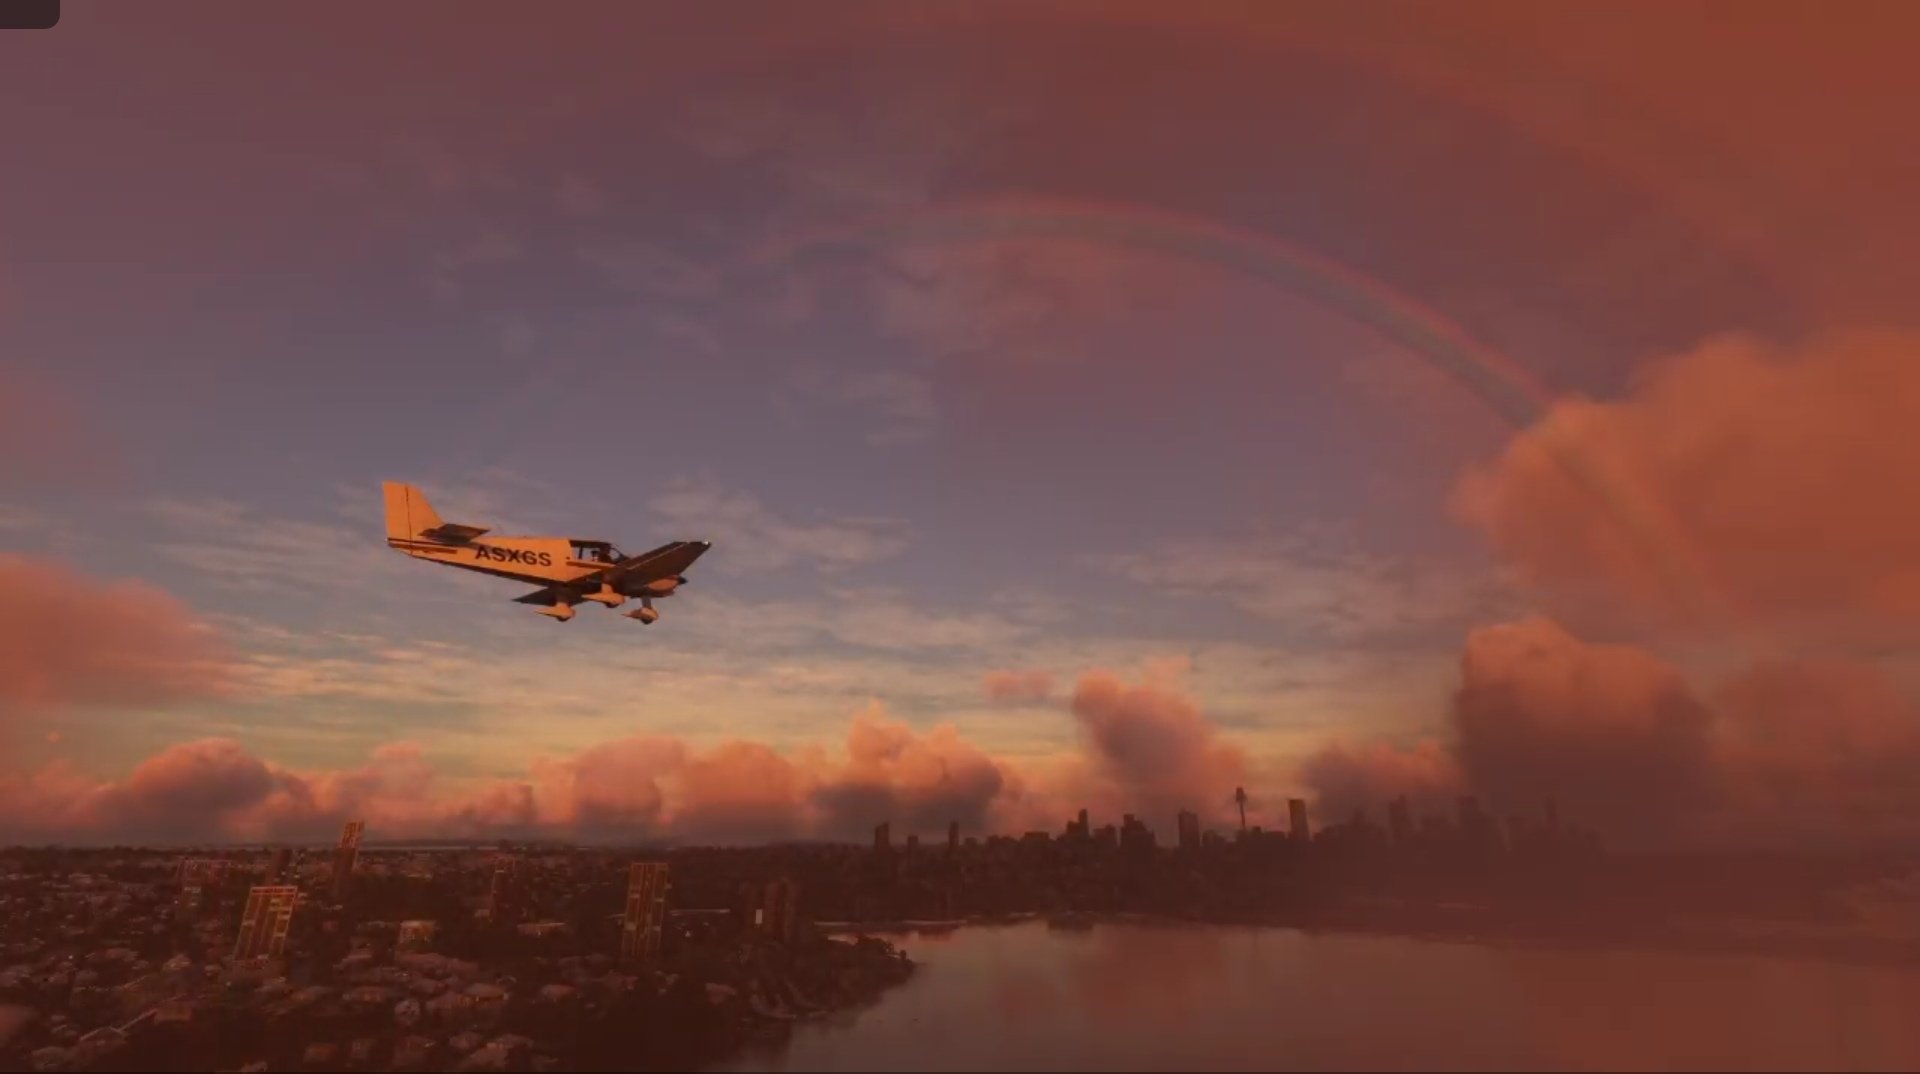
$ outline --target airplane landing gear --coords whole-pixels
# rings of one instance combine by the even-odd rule
[[[627,617],[635,619],[644,624],[650,624],[659,620],[659,612],[653,608],[651,600],[642,598],[642,607],[625,613]]]
[[[571,606],[556,603],[550,606],[537,609],[538,613],[549,617],[557,621],[564,622],[570,620],[576,614]]]

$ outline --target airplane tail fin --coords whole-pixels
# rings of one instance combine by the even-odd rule
[[[385,509],[386,535],[391,540],[419,540],[426,532],[440,530],[444,524],[420,491],[411,485],[394,482],[383,482]]]

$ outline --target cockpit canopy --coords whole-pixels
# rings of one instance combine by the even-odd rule
[[[572,557],[577,560],[608,563],[617,563],[626,557],[610,543],[602,541],[572,540]]]

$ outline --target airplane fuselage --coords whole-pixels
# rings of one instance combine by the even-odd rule
[[[485,527],[443,522],[415,487],[389,481],[383,485],[388,546],[413,558],[538,586],[538,590],[515,599],[519,603],[536,605],[539,613],[564,622],[572,617],[574,606],[586,600],[614,608],[638,597],[642,608],[625,614],[646,624],[658,619],[652,600],[672,595],[687,580],[682,573],[711,546],[707,541],[673,541],[638,555],[626,556],[608,542],[564,537],[490,535]]]

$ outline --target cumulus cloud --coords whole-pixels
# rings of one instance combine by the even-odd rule
[[[1027,670],[996,670],[988,673],[984,679],[984,688],[988,698],[996,702],[1022,702],[1043,701],[1052,697],[1053,677],[1048,671],[1031,669]]]
[[[821,811],[823,827],[829,832],[844,833],[871,826],[875,819],[890,819],[904,831],[938,830],[955,819],[968,829],[978,829],[1011,780],[1002,765],[960,737],[953,725],[939,725],[923,736],[916,736],[907,724],[888,718],[877,703],[857,715],[847,741],[848,764],[814,793],[814,801]]]
[[[1196,703],[1177,688],[1177,667],[1161,666],[1152,669],[1145,683],[1131,686],[1107,671],[1093,671],[1079,677],[1069,704],[1082,733],[1094,779],[1112,788],[1133,811],[1170,815],[1179,809],[1194,809],[1206,817],[1222,817],[1235,787],[1245,783],[1247,766],[1243,750],[1221,738],[1215,725],[1203,715]]]
[[[0,839],[177,842],[329,838],[345,819],[366,819],[371,829],[394,835],[556,835],[595,841],[662,838],[717,843],[860,836],[885,820],[901,832],[943,830],[950,820],[978,831],[1020,787],[1011,769],[963,739],[950,724],[920,733],[874,704],[854,716],[840,757],[814,746],[783,754],[762,743],[731,741],[701,750],[672,737],[638,736],[601,743],[569,757],[533,759],[523,777],[449,786],[417,745],[384,745],[357,769],[302,771],[264,760],[233,739],[215,738],[173,745],[148,758],[119,780],[92,781],[59,762],[35,772],[0,776]]]
[[[1708,632],[1749,625],[1911,639],[1920,623],[1920,499],[1903,493],[1920,467],[1920,436],[1913,435],[1912,416],[1920,411],[1920,334],[1887,331],[1828,335],[1785,349],[1744,337],[1726,337],[1647,367],[1621,401],[1562,401],[1510,444],[1496,462],[1466,474],[1456,490],[1455,505],[1531,583],[1643,622]]]
[[[77,706],[132,706],[165,703],[217,694],[226,685],[226,656],[213,634],[188,608],[164,592],[135,581],[102,581],[55,560],[0,553],[0,716],[21,716]]]
[[[1455,752],[1468,782],[1503,808],[1536,810],[1551,796],[1576,815],[1607,818],[1617,827],[1651,824],[1690,814],[1712,797],[1711,714],[1677,671],[1641,649],[1581,642],[1553,621],[1536,618],[1478,629],[1469,636],[1462,660],[1462,682],[1452,707]]]
[[[1446,809],[1449,800],[1463,785],[1457,762],[1439,742],[1427,741],[1406,749],[1386,742],[1358,742],[1334,741],[1313,754],[1301,765],[1300,780],[1314,795],[1314,811],[1326,821],[1342,821],[1361,809],[1379,821],[1385,804],[1397,796],[1407,795],[1416,809],[1422,812]]]
[[[1307,759],[1299,771],[1325,818],[1339,818],[1356,806],[1376,808],[1397,793],[1432,799],[1455,790],[1479,794],[1494,811],[1537,814],[1551,798],[1564,816],[1600,830],[1622,845],[1727,843],[1840,845],[1909,838],[1920,829],[1920,785],[1911,776],[1920,766],[1920,709],[1875,666],[1836,661],[1768,660],[1742,671],[1710,693],[1696,688],[1675,668],[1640,647],[1582,641],[1553,620],[1536,618],[1478,629],[1468,639],[1443,741],[1404,752],[1382,742],[1331,746]]]

